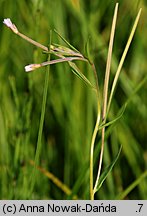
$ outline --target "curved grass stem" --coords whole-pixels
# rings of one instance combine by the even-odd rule
[[[92,139],[90,147],[90,199],[93,200],[94,200],[94,196],[93,185],[93,161],[94,147],[96,136],[99,129],[100,118],[100,114],[99,109],[100,111],[100,105],[98,101],[98,112],[97,119],[93,133],[92,138]]]
[[[91,142],[90,147],[90,199],[93,200],[94,198],[93,183],[93,161],[94,147],[95,141],[99,128],[101,116],[101,105],[100,100],[99,89],[98,78],[95,66],[92,62],[91,64],[92,70],[93,70],[96,83],[96,87],[97,101],[97,118],[93,133]]]
[[[42,137],[43,126],[44,124],[45,114],[47,98],[48,87],[49,79],[50,67],[49,65],[46,69],[44,85],[43,96],[41,111],[40,121],[38,134],[37,145],[35,155],[35,160],[34,167],[31,177],[31,181],[30,192],[28,193],[32,193],[35,185],[36,180],[36,176],[37,166],[39,165],[40,153],[41,155],[42,141],[41,143]],[[50,55],[49,53],[47,60],[48,58],[48,62],[50,59]],[[51,30],[50,32],[50,44],[51,42]]]
[[[117,18],[118,6],[118,2],[115,7],[114,15],[112,25],[110,37],[109,47],[107,61],[106,68],[104,85],[103,100],[103,105],[102,120],[106,119],[105,118],[107,106],[108,88],[110,74],[111,60],[112,56],[112,52],[114,37],[116,22]],[[91,190],[90,188],[91,199],[94,199],[94,194],[95,194],[99,179],[101,170],[103,157],[104,149],[105,130],[105,127],[103,127],[102,130],[102,142],[101,147],[100,158],[98,167],[98,171],[95,184],[93,190],[93,173],[91,175]],[[98,132],[99,127],[100,115],[101,115],[99,107],[99,96],[98,99],[98,109],[97,120],[93,135],[92,139],[91,148],[91,157],[93,157],[94,146],[95,141],[97,132]],[[91,166],[93,166],[93,158],[91,160]],[[98,88],[97,87],[97,92],[99,92]],[[90,169],[92,169],[92,173],[93,172],[93,168]]]

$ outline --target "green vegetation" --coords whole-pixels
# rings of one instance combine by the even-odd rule
[[[147,150],[146,145],[147,123],[147,109],[146,92],[147,88],[146,61],[146,38],[147,32],[145,16],[147,9],[146,3],[142,1],[131,1],[123,0],[119,1],[119,9],[115,3],[109,0],[105,1],[75,0],[35,0],[8,1],[0,0],[0,7],[0,119],[0,199],[7,199],[131,199],[147,199]],[[4,18],[10,18],[20,32],[15,34],[3,25]],[[24,40],[20,36],[24,37],[22,33],[45,46],[39,48]],[[31,72],[25,73],[25,65],[34,64],[41,64],[39,68]],[[42,63],[48,61],[54,61],[52,65],[44,67]],[[103,161],[99,162],[101,153]],[[142,8],[142,13],[140,18],[140,8]]]

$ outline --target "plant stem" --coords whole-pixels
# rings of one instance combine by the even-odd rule
[[[48,85],[49,79],[49,75],[50,67],[49,65],[46,69],[45,78],[44,88],[43,95],[43,99],[42,103],[41,114],[39,128],[37,144],[36,152],[35,157],[35,161],[34,168],[32,174],[31,186],[30,193],[32,193],[35,183],[36,179],[36,175],[37,167],[39,164],[39,159],[41,151],[42,143],[41,143],[43,127],[45,114],[46,105],[47,97]],[[50,53],[48,56],[48,62],[50,59]],[[51,42],[51,32],[50,34],[50,44]]]
[[[32,44],[46,51],[50,50],[48,48],[48,47],[45,46],[35,41],[23,34],[19,32],[16,34],[18,35]]]
[[[142,9],[140,9],[138,13],[133,26],[129,37],[123,53],[117,69],[116,74],[114,78],[112,86],[110,95],[107,108],[107,114],[108,114],[112,100],[115,88],[116,88],[116,83],[117,85],[118,78],[120,74],[123,64],[127,54],[132,41],[137,27],[140,17]]]
[[[101,110],[101,105],[100,101],[99,90],[98,79],[96,69],[94,64],[92,63],[90,63],[93,71],[94,73],[94,75],[96,83],[96,87],[97,103],[97,118],[93,133],[90,147],[90,199],[93,200],[94,200],[93,185],[93,162],[94,146],[96,137],[99,127],[100,122]]]
[[[114,37],[116,22],[117,18],[118,6],[118,2],[115,7],[115,9],[113,19],[111,31],[110,38],[108,53],[106,68],[105,77],[104,85],[103,100],[103,104],[102,119],[104,122],[105,125],[106,119],[105,119],[107,107],[108,89],[110,73],[111,61],[112,57],[112,53]],[[103,155],[104,151],[105,134],[105,127],[103,127],[102,130],[102,140],[100,156],[98,170],[97,176],[95,184],[93,194],[94,192],[95,194],[98,183],[100,175],[102,164]]]

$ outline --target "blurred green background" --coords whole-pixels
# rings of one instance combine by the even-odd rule
[[[44,170],[49,171],[64,183],[71,190],[72,194],[63,192],[63,185],[60,187],[53,176],[53,181],[44,174],[46,173],[38,169],[34,178],[35,183],[33,191],[29,194],[32,179],[33,167],[29,160],[34,161],[39,127],[45,75],[45,67],[30,73],[24,73],[24,66],[33,63],[39,63],[46,60],[46,55],[39,49],[20,38],[3,25],[3,18],[10,18],[22,33],[45,45],[49,44],[49,30],[55,29],[83,54],[88,37],[91,56],[96,66],[99,80],[100,88],[102,94],[109,38],[115,5],[115,1],[108,0],[104,1],[97,0],[0,0],[0,199],[72,199],[74,194],[80,199],[89,199],[89,155],[91,138],[96,118],[96,103],[93,91],[86,86],[73,73],[66,62],[51,66],[50,71],[47,101],[41,145],[39,164]],[[147,63],[146,59],[147,47],[146,39],[147,35],[147,1],[133,0],[120,0],[117,24],[114,44],[110,84],[111,85],[119,61],[140,6],[143,10],[140,21],[120,76],[119,80],[109,115],[109,120],[113,119],[125,102],[129,99],[129,103],[121,120],[106,130],[106,142],[104,154],[103,169],[108,166],[115,157],[122,144],[122,149],[119,159],[114,168],[96,195],[94,199],[115,199],[136,180],[140,179],[138,184],[123,198],[128,199],[147,199],[147,178],[140,178],[147,168],[147,88]],[[80,70],[92,81],[93,75],[89,67],[84,63],[79,63]],[[53,32],[51,41],[65,45]],[[99,154],[95,155],[96,162],[94,171],[96,175]],[[142,81],[145,82],[134,95],[135,90]],[[100,144],[100,133],[96,145]]]

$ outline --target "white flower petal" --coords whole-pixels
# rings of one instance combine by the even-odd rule
[[[39,64],[31,64],[26,66],[25,67],[25,71],[28,72],[32,71],[42,66]]]
[[[13,25],[10,19],[8,18],[6,19],[4,19],[3,23],[8,27],[14,26]]]
[[[10,18],[6,18],[8,19],[4,19],[3,23],[15,33],[17,34],[18,32],[18,30],[16,26],[11,22]]]

